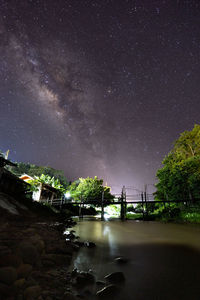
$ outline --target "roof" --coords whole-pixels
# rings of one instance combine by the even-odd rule
[[[19,177],[19,178],[25,181],[32,180],[34,180],[34,178],[26,174],[24,174]]]

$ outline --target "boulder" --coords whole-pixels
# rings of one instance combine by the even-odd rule
[[[43,252],[44,254],[45,244],[40,235],[36,234],[34,235],[30,238],[30,242],[31,242],[33,246],[35,246],[38,252],[38,253],[42,254]]]
[[[95,283],[95,279],[94,275],[90,274],[92,273],[84,272],[79,272],[76,277],[76,284],[79,286],[83,286],[90,285]]]
[[[40,295],[41,291],[41,289],[39,285],[35,285],[37,286],[31,286],[25,289],[24,294],[24,298],[27,300],[37,299]]]
[[[20,255],[22,259],[25,264],[36,265],[38,263],[39,255],[37,249],[32,243],[28,242],[23,242],[19,245],[18,250],[18,252]]]
[[[50,261],[54,263],[56,265],[60,265],[69,264],[71,260],[71,256],[62,254],[46,254],[42,256],[42,260],[46,261]]]
[[[20,278],[22,279],[19,279],[14,282],[14,286],[18,289],[20,289],[24,286],[25,282],[25,278]]]
[[[106,280],[107,281],[110,283],[115,284],[117,283],[121,283],[125,281],[125,277],[123,273],[124,272],[115,272],[110,274],[109,274],[104,277]]]
[[[58,243],[55,244],[57,245],[53,245],[49,246],[46,250],[46,254],[47,253],[51,254],[49,253],[61,254],[65,254],[72,255],[73,253],[73,248],[71,244],[72,243],[66,244],[65,241],[61,241]]]
[[[103,281],[99,280],[97,282],[96,280],[96,285],[99,286],[105,286],[107,284]]]
[[[38,285],[38,282],[33,278],[31,277],[27,279],[26,282],[26,288],[36,286]]]
[[[17,256],[18,255],[9,254],[1,257],[0,258],[0,267],[10,266],[14,267],[18,267],[22,262],[22,261],[21,257]]]
[[[101,299],[106,299],[110,297],[116,296],[119,292],[119,288],[115,285],[111,284],[112,285],[109,285],[100,290],[96,293],[96,296]]]
[[[4,268],[0,268],[0,282],[2,282],[2,283],[10,285],[11,284],[15,281],[16,281],[17,277],[17,272],[15,268],[11,267],[2,267]]]
[[[32,266],[29,264],[21,264],[17,270],[18,278],[25,278],[30,274],[32,270]]]

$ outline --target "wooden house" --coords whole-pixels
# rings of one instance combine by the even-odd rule
[[[50,202],[54,199],[56,199],[60,197],[60,191],[57,189],[47,184],[43,183],[38,183],[37,190],[38,191],[33,191],[32,197],[34,201],[43,202]],[[34,178],[26,174],[24,174],[19,178],[22,180],[26,182],[31,181],[29,180],[34,180]]]

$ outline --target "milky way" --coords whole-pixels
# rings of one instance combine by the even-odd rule
[[[113,186],[131,185],[138,186],[155,182],[155,174],[163,158],[171,148],[173,142],[182,131],[191,129],[195,123],[199,123],[199,98],[200,88],[198,84],[200,69],[200,7],[198,1],[114,1],[110,0],[100,1],[39,1],[7,1],[1,0],[0,7],[0,108],[1,119],[0,148],[4,151],[10,148],[11,158],[18,161],[27,161],[37,164],[47,165],[64,170],[67,178],[72,180],[82,176],[92,176],[97,175]]]

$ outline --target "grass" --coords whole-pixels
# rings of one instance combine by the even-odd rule
[[[159,221],[168,222],[187,223],[199,223],[200,225],[200,210],[198,209],[183,209],[185,210],[180,210],[180,212],[176,214],[173,215],[172,210],[171,212],[169,211],[162,212],[156,211],[154,212],[144,216],[144,220],[151,221]],[[127,213],[126,217],[128,218],[126,219],[137,220],[143,220],[143,216],[142,213]]]

